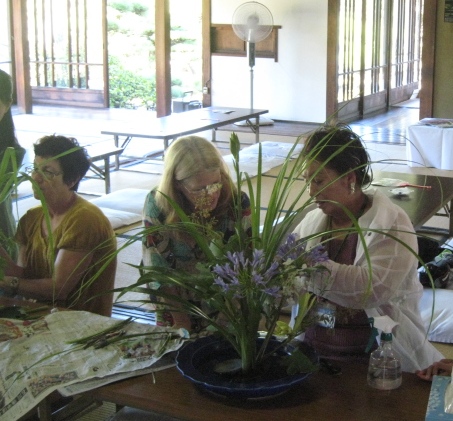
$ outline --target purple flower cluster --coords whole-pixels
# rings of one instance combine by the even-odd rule
[[[223,265],[216,265],[213,270],[216,275],[214,282],[224,293],[231,293],[236,298],[240,298],[244,297],[246,293],[252,290],[259,293],[264,293],[275,298],[281,298],[282,281],[282,277],[303,267],[312,266],[316,264],[327,260],[327,254],[321,245],[307,252],[305,243],[297,241],[297,234],[290,234],[287,238],[286,242],[280,246],[276,252],[273,262],[266,268],[266,258],[264,250],[259,249],[255,249],[251,259],[245,258],[244,252],[228,252],[226,257],[230,261]],[[289,265],[284,263],[289,261]]]
[[[298,239],[298,235],[294,233],[287,236],[286,242],[279,247],[276,256],[283,261],[291,260],[292,261],[303,260],[306,265],[311,266],[327,261],[328,257],[326,250],[322,245],[318,245],[306,252],[306,243],[297,241]]]
[[[227,255],[229,262],[223,265],[216,265],[213,270],[217,276],[214,281],[216,285],[220,286],[225,293],[233,290],[235,298],[242,298],[248,290],[257,286],[259,291],[278,298],[280,289],[278,285],[272,285],[272,281],[275,276],[279,274],[279,263],[273,262],[267,269],[265,266],[265,255],[263,250],[254,250],[252,259],[246,259],[243,252],[228,252]]]

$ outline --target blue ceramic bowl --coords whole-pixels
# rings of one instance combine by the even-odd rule
[[[238,358],[237,353],[227,341],[210,335],[188,344],[179,350],[176,359],[177,369],[198,387],[217,396],[232,398],[243,400],[271,398],[281,394],[304,381],[312,373],[300,373],[292,375],[287,375],[284,368],[280,369],[280,373],[276,373],[274,369],[278,364],[275,360],[289,354],[285,349],[279,349],[274,357],[274,362],[270,361],[269,370],[264,371],[254,378],[246,379],[239,379],[235,376],[216,373],[213,369],[217,364],[227,360]],[[316,364],[319,360],[312,349],[310,359]]]

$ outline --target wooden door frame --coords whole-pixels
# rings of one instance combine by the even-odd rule
[[[170,15],[169,0],[156,0],[155,5],[156,50],[156,111],[157,117],[163,117],[171,114],[172,106],[171,88],[170,43]],[[205,88],[203,91],[203,106],[211,106],[211,87],[210,83],[211,79],[211,0],[202,0],[202,83]]]
[[[12,28],[14,43],[13,47],[14,55],[14,67],[15,71],[14,80],[16,85],[17,105],[19,110],[23,113],[28,114],[32,114],[32,96],[30,82],[29,52],[28,39],[27,13],[26,0],[12,0],[12,14],[13,28]]]
[[[438,1],[433,2],[429,0],[424,1],[423,21],[422,58],[421,81],[421,89],[419,94],[420,100],[420,105],[419,118],[421,119],[429,117],[433,117],[434,87],[435,54],[436,36]]]

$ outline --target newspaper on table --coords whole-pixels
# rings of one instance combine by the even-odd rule
[[[118,323],[119,320],[81,311],[60,311],[38,320],[30,321],[11,319],[0,319],[0,420],[12,420],[17,419],[34,407],[54,390],[59,390],[66,395],[79,393],[119,379],[163,369],[174,365],[174,361],[163,356],[180,348],[187,333],[184,329],[173,329],[132,322],[121,328],[125,331],[124,339],[98,349],[67,343],[70,341],[98,333]],[[129,339],[126,335],[141,334]]]

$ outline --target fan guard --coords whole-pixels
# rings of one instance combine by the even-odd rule
[[[254,1],[250,1],[238,6],[233,15],[232,22],[232,26],[235,33],[239,38],[246,42],[255,43],[263,40],[272,32],[273,26],[273,18],[269,9],[260,3]]]

